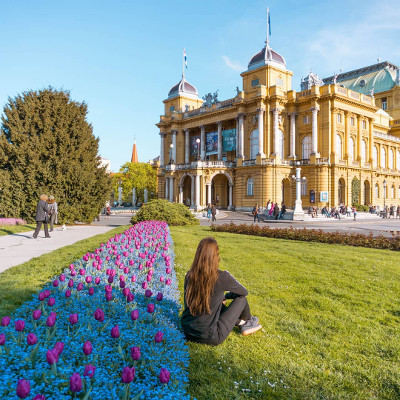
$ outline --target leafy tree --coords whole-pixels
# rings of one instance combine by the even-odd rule
[[[156,171],[150,164],[144,163],[135,163],[127,162],[121,167],[119,172],[113,176],[113,186],[116,198],[118,198],[118,189],[119,183],[121,180],[122,192],[122,200],[128,202],[132,202],[132,191],[134,187],[136,190],[137,203],[144,200],[144,189],[148,190],[149,200],[152,196],[151,195],[152,191],[154,196],[155,196],[157,185],[157,180]]]
[[[352,204],[352,205],[359,204],[360,200],[360,195],[361,187],[360,180],[356,178],[353,178],[351,186]]]
[[[94,137],[92,125],[87,122],[87,104],[71,101],[69,92],[49,88],[37,91],[29,91],[8,100],[5,106],[0,134],[0,214],[9,217],[20,217],[33,222],[39,195],[43,193],[54,195],[59,206],[59,222],[72,222],[76,221],[91,222],[99,213],[109,195],[111,183],[104,167],[100,167],[100,158],[98,154],[98,145],[99,139]]]

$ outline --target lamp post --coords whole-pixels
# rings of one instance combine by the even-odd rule
[[[172,157],[173,147],[174,149],[174,144],[172,143],[169,145],[170,149],[170,157],[169,164],[174,164],[174,161]]]
[[[296,196],[295,207],[293,216],[293,220],[301,221],[304,220],[304,212],[302,207],[301,192],[301,182],[306,179],[305,177],[301,178],[301,168],[299,167],[300,163],[296,161],[296,175],[291,177],[296,181]]]
[[[387,187],[387,183],[385,179],[383,182],[383,187],[384,191],[383,189],[384,205],[384,211],[386,211],[386,196],[387,192],[386,191]]]
[[[200,142],[201,142],[199,138],[196,139],[197,149],[197,161],[201,160],[200,159]]]

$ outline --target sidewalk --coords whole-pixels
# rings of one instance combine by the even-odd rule
[[[0,273],[12,267],[30,260],[31,259],[72,244],[80,240],[104,233],[119,225],[83,225],[81,226],[68,226],[66,231],[62,231],[61,227],[57,227],[54,231],[50,233],[51,238],[44,238],[44,232],[42,228],[37,239],[32,239],[33,231],[24,232],[0,237]]]

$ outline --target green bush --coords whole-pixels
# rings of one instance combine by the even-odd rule
[[[354,204],[353,205],[354,208],[355,206],[357,211],[362,211],[367,212],[369,211],[369,207],[367,205],[363,205],[356,203]]]
[[[154,200],[143,206],[132,218],[130,223],[134,224],[148,220],[153,220],[166,221],[170,225],[176,226],[187,225],[198,225],[199,221],[183,203],[171,203],[166,200]]]

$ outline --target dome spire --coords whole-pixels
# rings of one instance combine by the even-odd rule
[[[271,32],[270,15],[269,8],[267,8],[267,29],[266,42],[266,47],[269,47],[269,36],[271,36]]]

